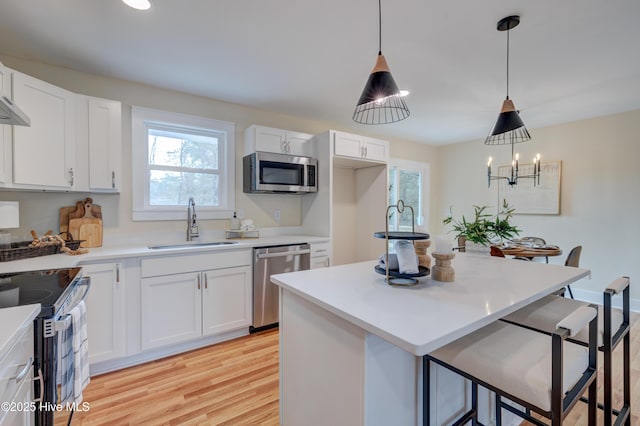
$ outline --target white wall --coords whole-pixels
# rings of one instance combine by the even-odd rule
[[[530,129],[533,140],[517,146],[524,159],[539,151],[545,160],[562,160],[561,216],[516,216],[515,223],[529,235],[539,235],[560,246],[566,251],[578,244],[584,245],[581,264],[593,271],[593,280],[584,280],[575,287],[597,291],[618,275],[640,276],[636,258],[640,229],[635,220],[640,207],[640,172],[636,164],[640,159],[640,110],[540,129]],[[281,210],[281,226],[300,226],[300,196],[242,194],[240,165],[244,129],[253,123],[316,134],[337,126],[327,122],[308,120],[130,82],[107,78],[3,55],[0,60],[7,66],[78,93],[118,100],[123,103],[123,187],[120,195],[93,195],[95,202],[102,206],[105,225],[105,240],[114,235],[149,232],[181,233],[185,230],[183,222],[132,222],[131,217],[131,155],[130,106],[137,105],[236,122],[237,206],[260,227],[278,226],[271,214],[276,207]],[[432,200],[429,230],[433,236],[444,232],[441,222],[452,205],[457,214],[470,212],[473,204],[497,204],[497,185],[486,187],[486,160],[489,155],[494,156],[494,170],[499,165],[509,163],[510,153],[508,147],[487,147],[480,140],[436,148],[407,141],[391,140],[390,149],[392,157],[431,163],[431,188]],[[60,207],[70,205],[90,194],[74,193],[0,192],[0,200],[20,200],[21,229],[12,231],[14,237],[24,236],[28,240],[30,228],[41,232],[58,229],[58,212]],[[201,222],[201,231],[227,229],[227,220]],[[374,133],[365,133],[354,129],[343,130],[375,137]],[[633,297],[640,300],[640,288],[632,290]],[[564,256],[551,261],[563,262]]]
[[[543,160],[562,160],[561,197],[561,215],[516,215],[513,221],[528,235],[541,236],[551,243],[559,245],[565,251],[562,257],[550,258],[550,263],[563,263],[570,249],[578,244],[583,246],[580,265],[592,270],[592,279],[583,280],[572,287],[585,296],[598,296],[587,291],[599,291],[616,277],[626,275],[632,278],[631,293],[635,309],[640,308],[640,286],[633,284],[635,278],[640,278],[640,265],[638,261],[640,230],[637,217],[640,211],[640,110],[538,129],[530,129],[533,140],[516,145],[521,158],[532,158],[535,153],[541,153]],[[485,146],[482,140],[478,140],[439,148],[436,196],[441,207],[433,212],[437,228],[432,228],[433,234],[443,232],[441,220],[448,214],[449,206],[453,206],[455,215],[472,213],[472,204],[497,206],[498,201],[497,185],[494,181],[487,189],[486,162],[490,155],[494,157],[494,173],[499,165],[510,164],[510,148],[506,146]]]
[[[300,195],[246,194],[242,193],[242,163],[244,131],[250,125],[257,124],[314,134],[320,133],[330,128],[339,129],[333,123],[303,119],[193,95],[171,91],[126,81],[108,78],[8,56],[1,56],[0,60],[4,65],[77,93],[122,101],[123,149],[123,183],[121,193],[117,195],[108,195],[76,193],[0,192],[0,200],[16,200],[20,202],[21,229],[11,231],[14,239],[31,239],[29,232],[32,228],[41,234],[50,229],[57,231],[59,224],[59,207],[74,206],[76,201],[90,195],[94,198],[94,202],[102,206],[106,242],[113,238],[121,239],[137,233],[146,234],[161,231],[166,234],[182,236],[186,226],[182,221],[136,222],[131,221],[131,106],[135,105],[162,110],[178,112],[233,122],[236,124],[236,208],[244,210],[245,217],[253,219],[257,227],[300,226],[301,220]],[[200,232],[228,229],[228,220],[201,220]],[[276,208],[281,211],[280,224],[273,219],[273,212]],[[422,146],[411,142],[400,142],[405,146],[414,146],[414,150],[423,150]],[[352,129],[340,129],[355,133],[360,132]],[[362,133],[375,138],[374,133]]]

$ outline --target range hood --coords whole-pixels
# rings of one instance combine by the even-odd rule
[[[30,126],[30,120],[28,116],[8,98],[4,96],[0,96],[0,123],[3,124],[19,125],[24,126]]]

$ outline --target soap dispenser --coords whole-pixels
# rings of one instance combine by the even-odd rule
[[[240,221],[237,217],[235,210],[230,224],[230,229],[233,230],[240,230]]]

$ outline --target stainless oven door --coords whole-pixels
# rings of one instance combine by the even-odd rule
[[[279,296],[278,287],[270,281],[271,274],[276,274],[310,269],[310,248],[308,244],[300,244],[292,245],[258,248],[254,248],[254,267],[253,276],[254,280],[253,291],[253,324],[251,331],[277,326],[279,318]]]

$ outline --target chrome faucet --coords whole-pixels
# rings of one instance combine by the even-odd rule
[[[187,235],[186,237],[187,241],[192,241],[199,238],[199,233],[196,214],[195,207],[195,203],[193,197],[190,197],[188,202],[187,219]]]

